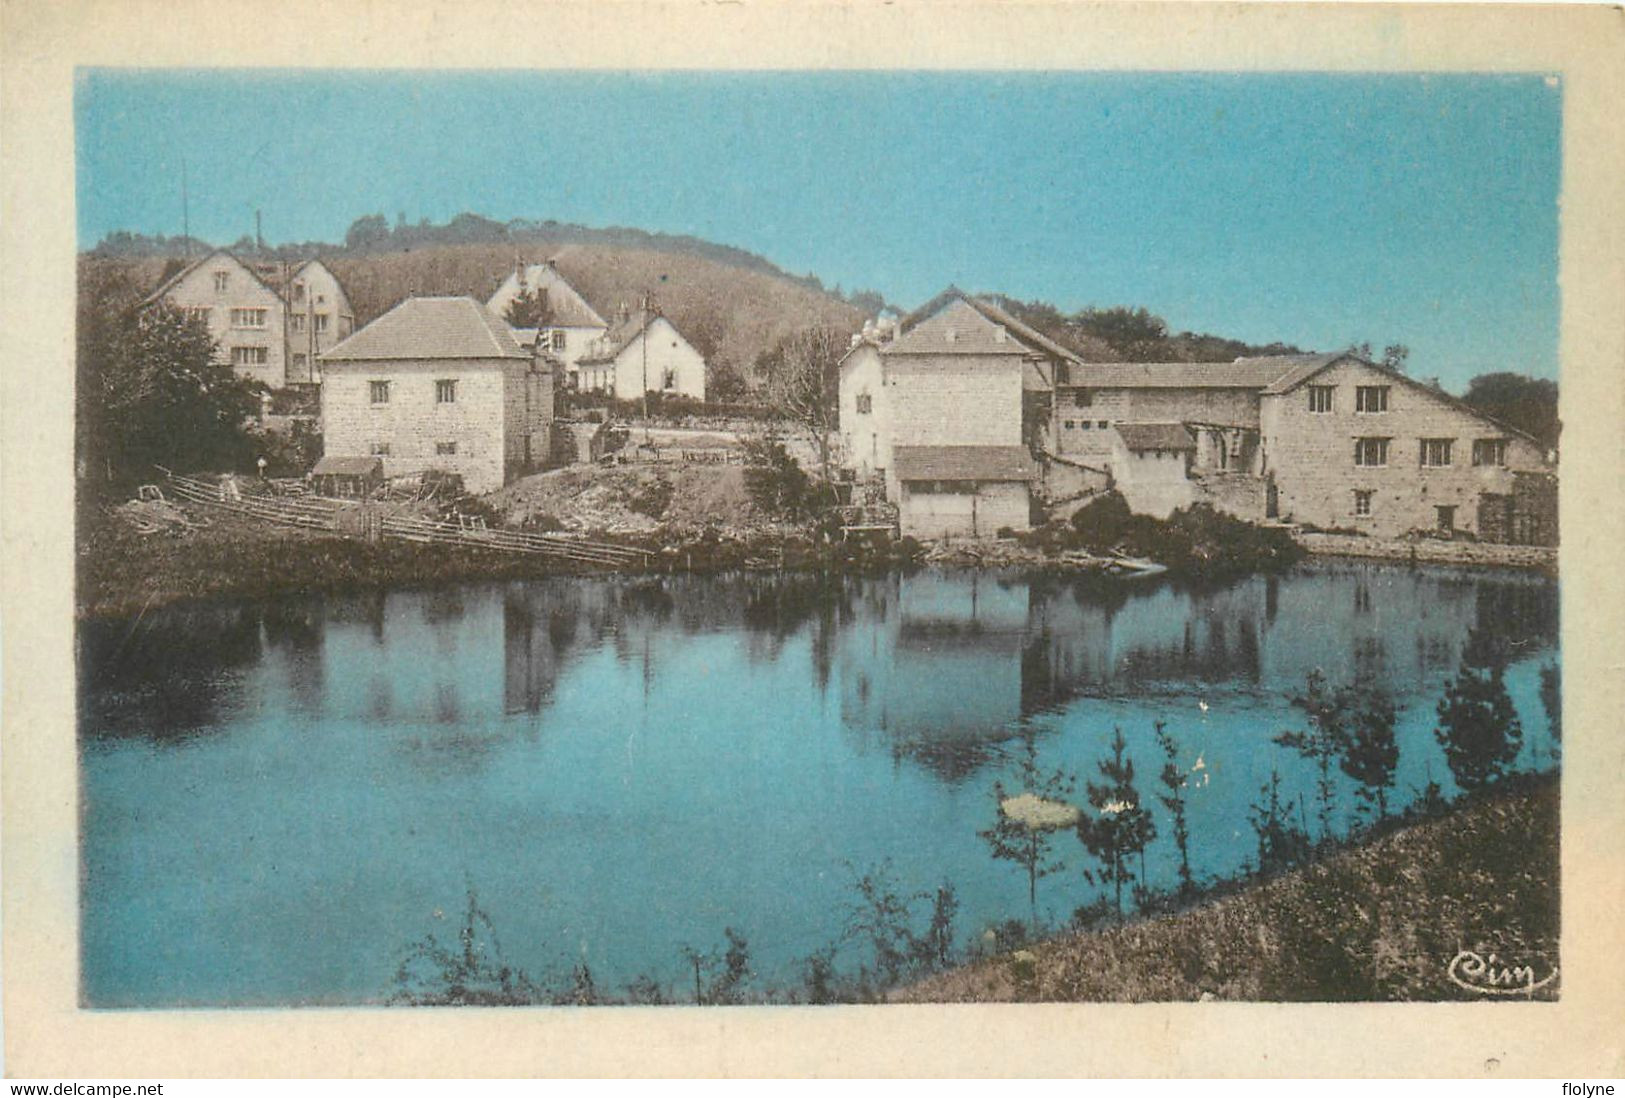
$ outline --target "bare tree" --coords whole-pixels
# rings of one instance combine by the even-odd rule
[[[838,364],[848,345],[848,338],[833,327],[812,327],[792,333],[762,358],[759,364],[765,381],[764,394],[768,403],[784,417],[809,431],[817,448],[821,480],[826,487],[832,484],[833,436],[838,427]]]

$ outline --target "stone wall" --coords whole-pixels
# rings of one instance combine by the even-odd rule
[[[434,469],[459,474],[468,491],[479,493],[501,488],[509,465],[505,424],[509,416],[510,391],[521,386],[505,380],[526,366],[516,359],[441,361],[339,362],[325,364],[322,391],[322,418],[325,456],[371,456],[379,444],[389,451],[382,455],[386,476],[400,476]],[[436,402],[436,381],[456,381],[456,400],[448,404]],[[390,382],[389,402],[371,403],[371,381]],[[455,443],[455,454],[438,453],[439,445]]]

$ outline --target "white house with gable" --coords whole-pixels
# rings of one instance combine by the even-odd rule
[[[583,391],[602,392],[623,399],[640,399],[646,391],[705,400],[706,368],[704,357],[684,338],[672,322],[657,310],[645,307],[632,314],[622,309],[615,324],[577,360],[578,387]]]
[[[528,265],[518,264],[486,303],[486,309],[506,321],[509,308],[522,293],[535,292],[541,296],[543,323],[536,326],[513,325],[515,338],[524,347],[536,346],[562,363],[570,376],[574,377],[579,359],[606,334],[609,325],[557,269],[551,259],[543,263]]]

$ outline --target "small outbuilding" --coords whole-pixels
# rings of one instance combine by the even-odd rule
[[[339,498],[368,498],[385,483],[383,463],[379,457],[351,456],[328,456],[319,460],[313,469],[311,475],[313,490],[320,495]]]
[[[899,484],[899,530],[902,535],[925,539],[952,537],[992,537],[1001,529],[1024,530],[1029,526],[1029,484],[1037,479],[1037,465],[1022,446],[898,446],[893,448],[894,473]]]

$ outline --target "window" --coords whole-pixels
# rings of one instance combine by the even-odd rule
[[[1313,385],[1308,387],[1308,410],[1312,413],[1330,413],[1333,409],[1333,394],[1335,390],[1334,386]]]
[[[1109,421],[1105,420],[1100,420],[1096,422],[1099,429],[1107,429],[1110,425]]]
[[[864,393],[856,396],[855,400],[856,412],[859,414],[868,414],[872,413],[872,394]]]
[[[314,330],[318,333],[325,333],[329,327],[329,315],[325,313],[314,313]]]
[[[1505,439],[1482,439],[1473,441],[1472,456],[1472,465],[1477,466],[1485,465],[1494,466],[1504,466],[1506,462],[1506,451],[1507,443]]]
[[[1368,516],[1372,514],[1372,505],[1374,494],[1373,490],[1354,490],[1354,515],[1359,516]]]
[[[1078,423],[1074,420],[1066,420],[1064,423],[1064,428],[1069,430],[1076,429]]]
[[[371,444],[370,451],[371,455],[376,456],[386,457],[390,455],[390,443],[386,441],[376,441]]]
[[[303,371],[307,363],[307,355],[303,353],[295,353],[293,356],[293,363],[296,370]]]
[[[1092,407],[1093,395],[1092,391],[1085,389],[1080,389],[1075,391],[1074,396],[1074,403],[1076,407]]]
[[[346,338],[353,332],[353,318],[349,316],[340,316],[338,338]]]
[[[290,318],[290,322],[291,330],[295,332],[304,332],[306,328],[306,318],[304,314],[300,313],[293,313]]]
[[[208,307],[188,307],[184,309],[185,316],[190,320],[199,321],[206,325],[210,322],[212,315],[212,309]]]
[[[1078,423],[1078,426],[1083,430],[1091,430],[1093,425],[1091,421],[1083,420]]]
[[[443,379],[435,381],[435,398],[437,404],[448,404],[456,402],[457,381],[449,379]]]
[[[662,388],[665,390],[674,390],[677,385],[677,371],[674,369],[665,369],[662,375]]]
[[[1389,438],[1362,438],[1355,441],[1354,463],[1358,466],[1383,466],[1387,465]]]
[[[1421,439],[1420,444],[1420,465],[1424,467],[1440,467],[1452,465],[1452,439]]]
[[[552,332],[550,337],[551,345],[551,349],[556,352],[563,352],[566,348],[566,332],[556,330]]]
[[[267,325],[268,310],[264,308],[232,308],[230,314],[232,327],[237,328],[264,329]]]
[[[1438,530],[1443,533],[1452,533],[1455,528],[1455,517],[1456,507],[1452,505],[1438,505],[1436,509]]]
[[[442,456],[448,456],[457,454],[457,441],[443,441],[436,443],[436,454]]]
[[[229,283],[229,272],[223,271],[214,273],[213,280],[216,293],[222,293],[227,290]]]
[[[265,365],[268,361],[268,347],[248,347],[238,346],[232,348],[232,366],[244,366]]]
[[[1388,404],[1389,386],[1358,386],[1356,392],[1356,411],[1362,413],[1379,413],[1388,411]]]
[[[303,282],[296,282],[293,287],[293,301],[296,303],[302,303],[305,299],[305,286]]]
[[[390,401],[390,385],[388,381],[373,380],[369,382],[370,403],[375,405],[386,404]]]

